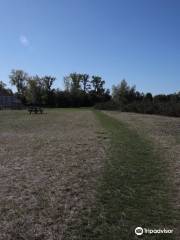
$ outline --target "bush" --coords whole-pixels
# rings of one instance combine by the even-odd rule
[[[118,104],[113,101],[109,101],[105,102],[97,103],[94,107],[95,109],[102,110],[120,110],[120,108],[119,104]]]
[[[127,112],[132,112],[148,114],[153,114],[171,116],[180,117],[180,103],[160,102],[162,103],[158,102],[143,101],[144,102],[135,102],[125,105],[121,108],[122,111]]]
[[[154,108],[154,113],[157,114],[165,115],[170,116],[180,117],[180,103],[173,103],[167,102],[169,103],[157,103],[153,105],[155,105]]]

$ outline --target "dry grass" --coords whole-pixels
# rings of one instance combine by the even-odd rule
[[[91,207],[94,202],[96,180],[103,164],[104,150],[101,135],[102,130],[92,112],[87,110],[80,111],[76,110],[49,110],[47,114],[39,115],[29,115],[23,111],[0,111],[0,196],[1,200],[0,205],[0,239],[3,240],[35,240],[78,239],[78,233],[73,230],[76,225],[80,225],[82,211],[87,213],[91,211]]]

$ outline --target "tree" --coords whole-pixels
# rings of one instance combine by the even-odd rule
[[[84,92],[88,92],[88,91],[90,88],[89,75],[87,74],[82,74],[81,76],[82,88]]]
[[[46,76],[42,77],[43,87],[44,85],[44,87],[47,92],[51,92],[52,88],[51,90],[53,84],[56,79],[55,77],[49,76]]]
[[[43,90],[42,79],[37,75],[33,77],[29,77],[27,81],[26,97],[29,104],[37,105],[41,105],[42,103],[42,98]]]
[[[129,91],[127,97],[129,103],[130,103],[136,100],[136,86],[135,85],[131,87],[130,86]]]
[[[11,85],[14,85],[17,89],[17,91],[20,96],[24,96],[25,91],[26,89],[26,85],[28,77],[28,74],[21,70],[12,70],[10,75],[9,76]]]
[[[64,79],[64,87],[66,92],[70,92],[71,90],[71,86],[70,77],[69,76],[65,76]]]
[[[44,104],[49,106],[53,105],[54,99],[54,89],[52,89],[52,86],[56,78],[51,76],[45,76],[41,78],[41,84],[43,89],[42,90],[42,97]]]
[[[12,90],[5,87],[8,86],[2,81],[0,81],[0,94],[2,95],[6,95],[4,96],[9,95],[13,95]]]
[[[105,90],[103,86],[104,86],[105,82],[106,81],[102,80],[102,78],[98,76],[92,76],[92,78],[91,82],[93,87],[96,94],[101,95],[105,92]]]
[[[121,104],[119,105],[124,105],[132,102],[135,101],[139,94],[140,93],[136,92],[136,87],[134,86],[130,87],[127,83],[125,79],[123,79],[120,83],[119,85],[115,86],[113,86],[112,91],[112,95],[113,99],[115,102]]]
[[[153,101],[153,97],[151,93],[146,93],[145,97],[143,98],[147,101],[153,102],[151,101]]]
[[[2,81],[0,81],[0,91],[4,90],[6,88],[6,84]]]
[[[116,86],[114,85],[113,84],[112,91],[112,96],[114,101],[119,103],[123,103],[123,104],[127,103],[127,96],[130,89],[130,88],[127,83],[125,79],[123,79],[120,84]]]
[[[64,80],[65,90],[70,92],[75,93],[79,92],[81,89],[81,85],[80,85],[82,78],[82,74],[79,74],[75,72],[74,73],[70,73],[70,75],[64,77]]]
[[[70,77],[71,85],[71,92],[78,92],[81,88],[80,84],[82,77],[82,75],[77,73],[71,73],[69,77]]]

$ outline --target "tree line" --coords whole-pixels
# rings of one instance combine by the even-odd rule
[[[87,107],[95,105],[96,103],[103,102],[107,101],[111,99],[110,91],[104,87],[105,81],[99,76],[95,76],[90,77],[88,74],[72,73],[64,77],[63,81],[64,83],[64,90],[57,88],[52,88],[56,78],[52,76],[45,76],[41,77],[37,75],[31,76],[25,72],[21,70],[12,70],[9,76],[11,85],[16,87],[16,91],[15,95],[20,99],[24,105],[38,105],[46,107]]]
[[[120,110],[126,112],[133,112],[150,114],[154,114],[172,116],[180,117],[180,91],[176,93],[170,94],[159,94],[154,96],[149,92],[145,94],[146,93],[141,93],[137,91],[135,86],[130,87],[126,81],[127,80],[122,80],[121,83],[116,86],[114,85],[112,88],[112,100],[106,103],[97,104],[96,108],[103,109],[116,110]]]
[[[63,78],[64,90],[58,88],[54,88],[53,85],[56,79],[54,76],[45,76],[41,77],[37,75],[31,76],[22,70],[12,70],[9,76],[11,85],[16,87],[16,93],[13,93],[11,89],[8,89],[4,83],[0,80],[0,93],[4,95],[14,95],[18,97],[24,105],[37,105],[47,107],[88,107],[93,106],[98,109],[116,110],[152,114],[159,114],[173,116],[180,116],[180,92],[169,94],[160,94],[153,96],[152,93],[144,93],[137,91],[135,86],[129,86],[126,80],[122,80],[119,85],[112,85],[112,92],[110,95],[110,90],[105,88],[105,80],[101,77],[96,75],[90,76],[89,74],[75,73],[77,72],[71,73]]]

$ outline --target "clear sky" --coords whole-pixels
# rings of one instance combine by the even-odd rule
[[[63,87],[63,76],[75,71],[78,72],[101,75],[106,81],[106,87],[110,87],[125,78],[130,85],[136,85],[137,90],[146,92],[150,91],[155,94],[158,93],[172,93],[180,90],[180,0],[0,0],[0,79],[7,83],[9,82],[8,76],[10,73],[11,69],[22,69],[30,74],[36,74],[40,75],[49,74],[56,76],[57,79],[55,87]]]

